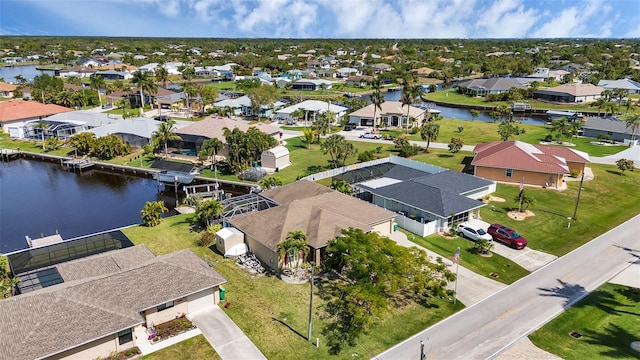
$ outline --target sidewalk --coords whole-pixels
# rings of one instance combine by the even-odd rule
[[[192,320],[222,359],[231,360],[241,359],[246,360],[261,360],[266,358],[260,351],[233,321],[227,315],[220,307],[214,306],[213,308],[201,311],[191,315]]]
[[[468,307],[494,294],[507,286],[506,285],[477,274],[459,265],[458,272],[458,282],[456,298]],[[422,250],[426,251],[429,257],[434,259],[440,257],[449,268],[455,274],[456,268],[450,259],[442,256],[421,246],[409,241],[406,235],[399,231],[392,233],[389,237],[400,245],[407,247],[415,246]],[[454,283],[450,283],[448,288],[453,289]]]

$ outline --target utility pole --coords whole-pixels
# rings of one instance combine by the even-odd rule
[[[580,197],[583,183],[584,177],[585,169],[583,169],[580,182],[576,201],[573,215],[573,219],[576,220],[577,220],[577,213]]]
[[[308,341],[311,341],[312,337],[312,332],[313,310],[313,284],[314,272],[314,268],[313,264],[311,268],[310,285],[310,299],[309,312],[308,333]]]

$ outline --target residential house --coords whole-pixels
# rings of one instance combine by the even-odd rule
[[[326,247],[331,239],[341,235],[343,229],[355,228],[368,232],[374,231],[387,236],[393,231],[393,220],[396,214],[308,180],[301,180],[296,182],[262,192],[261,195],[274,201],[279,205],[265,210],[245,213],[231,218],[228,223],[245,234],[245,241],[250,251],[258,257],[269,268],[276,269],[282,266],[276,245],[284,241],[290,231],[302,231],[306,236],[311,252],[304,257],[318,265],[326,256]]]
[[[371,67],[375,74],[379,74],[383,72],[389,71],[392,69],[391,65],[383,63],[378,63],[371,65]],[[373,54],[372,57],[373,59]]]
[[[428,77],[432,72],[433,74],[434,70],[426,67],[422,67],[417,69],[415,69],[411,71],[415,72],[418,77]]]
[[[595,101],[600,97],[605,88],[586,83],[581,84],[564,84],[556,87],[534,91],[533,96],[534,99],[540,99],[554,102],[575,103],[586,103]]]
[[[397,101],[385,101],[380,105],[380,109],[375,110],[376,118],[374,122],[374,105],[372,104],[348,114],[349,118],[349,122],[361,126],[375,127],[373,125],[388,127],[406,127],[408,122],[407,115],[409,109],[409,121],[412,117],[419,124],[423,122],[428,116],[428,110],[411,106],[407,109],[407,106],[403,106],[401,102]]]
[[[61,78],[68,78],[75,77],[84,78],[88,78],[96,73],[99,70],[93,69],[95,68],[79,67],[72,67],[72,68],[61,70],[58,73]]]
[[[630,79],[624,78],[625,79],[611,80],[601,80],[598,82],[598,86],[603,88],[603,89],[612,91],[619,88],[626,90],[628,94],[640,94],[640,83]]]
[[[305,119],[309,121],[315,121],[319,114],[329,111],[333,113],[336,121],[346,114],[347,108],[333,104],[330,101],[328,102],[316,100],[308,100],[277,110],[273,119],[284,120],[294,120],[291,115],[295,111],[298,109],[302,109],[305,113]]]
[[[141,148],[145,145],[149,144],[154,133],[162,122],[150,118],[138,117],[115,121],[103,124],[97,127],[86,130],[93,133],[99,138],[114,134],[121,138],[123,142],[134,148]],[[194,123],[187,121],[176,121],[175,126],[178,130]]]
[[[237,98],[233,99],[227,99],[219,101],[214,103],[214,107],[221,108],[223,109],[227,107],[233,109],[233,114],[235,115],[250,116],[269,117],[273,114],[275,110],[285,105],[285,102],[277,101],[270,106],[265,105],[261,106],[258,114],[254,114],[254,110],[253,108],[251,99],[246,95]]]
[[[354,68],[348,67],[343,67],[335,70],[335,77],[340,78],[347,78],[353,75],[357,75],[359,72],[359,70]]]
[[[548,82],[551,78],[555,81],[562,81],[565,75],[570,72],[562,69],[537,68],[534,73],[526,76],[526,78],[534,79],[538,81]]]
[[[43,104],[32,100],[14,99],[0,102],[0,122],[3,132],[8,134],[12,138],[25,138],[25,127],[28,122],[36,120],[37,121],[54,114],[73,111],[73,110],[62,106],[51,104]]]
[[[511,88],[522,89],[526,89],[526,87],[516,80],[508,78],[491,78],[487,79],[475,79],[464,81],[458,84],[459,90],[468,95],[484,97],[489,94],[498,94],[508,92]]]
[[[0,97],[5,98],[13,98],[14,96],[14,92],[17,88],[17,86],[15,85],[0,81]]]
[[[348,86],[359,87],[365,87],[372,83],[374,79],[374,77],[366,75],[356,75],[354,76],[350,76],[346,79],[346,83]]]
[[[610,137],[611,141],[622,142],[629,142],[629,140],[635,140],[640,138],[640,128],[634,130],[633,127],[627,125],[627,123],[614,117],[605,118],[599,117],[589,117],[583,126],[583,137],[598,138],[602,135]]]
[[[21,278],[22,294],[0,301],[0,343],[2,347],[2,358],[17,360],[46,359],[85,359],[106,358],[113,353],[126,350],[148,341],[148,329],[184,315],[188,317],[197,312],[211,308],[220,301],[219,289],[227,280],[190,250],[184,250],[157,257],[143,245],[111,250],[98,254],[94,252],[87,253],[87,244],[82,247],[73,245],[77,239],[41,248],[25,250],[31,260],[26,265],[46,259],[57,259],[75,249],[74,255],[63,262],[46,260],[42,267],[17,274]],[[19,258],[23,253],[12,255]]]
[[[307,79],[303,80],[299,80],[292,83],[292,90],[313,91],[317,91],[323,89],[330,89],[332,85],[331,81],[319,79]]]
[[[512,183],[518,183],[522,182],[527,185],[547,187],[561,189],[565,187],[564,177],[571,174],[579,176],[584,170],[585,166],[590,160],[588,154],[562,146],[529,144],[518,140],[503,142],[491,142],[479,144],[474,148],[475,156],[471,163],[473,167],[474,175],[501,182]]]
[[[194,150],[198,151],[201,147],[204,141],[209,139],[216,138],[226,144],[226,139],[224,135],[224,128],[231,130],[237,128],[242,131],[246,132],[250,127],[254,127],[266,134],[270,135],[279,140],[280,129],[274,126],[262,123],[251,125],[248,122],[240,120],[233,120],[225,117],[215,116],[210,116],[202,120],[177,129],[176,133],[181,139],[181,148]],[[225,147],[218,151],[218,156],[228,156],[228,149]]]
[[[131,73],[123,71],[107,70],[103,71],[98,71],[94,74],[97,76],[100,76],[106,80],[124,80],[131,79],[134,77]]]
[[[391,155],[388,161],[349,171],[333,177],[333,180],[343,180],[349,183],[355,191],[357,197],[395,213],[395,222],[401,227],[420,236],[426,236],[434,233],[448,230],[453,224],[466,221],[479,215],[479,209],[485,205],[480,199],[496,190],[495,182],[431,165]]]
[[[315,59],[311,59],[307,61],[307,68],[310,69],[318,69],[322,68],[322,63],[319,61]]]

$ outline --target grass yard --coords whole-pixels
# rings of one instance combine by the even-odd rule
[[[421,237],[402,230],[407,234],[408,238],[417,244],[437,253],[446,258],[451,259],[459,246],[461,250],[460,259],[460,264],[466,268],[478,274],[505,284],[511,284],[519,279],[528,275],[528,271],[512,261],[494,253],[491,257],[483,257],[476,254],[473,248],[474,244],[472,241],[459,237],[448,239],[436,234],[425,237]],[[498,273],[497,279],[489,275],[493,273]],[[499,243],[493,246],[501,246]]]
[[[491,195],[505,198],[505,203],[491,203],[497,211],[491,211],[489,206],[480,209],[482,220],[492,223],[496,222],[514,228],[527,239],[531,248],[559,256],[563,255],[640,213],[639,189],[640,179],[640,171],[627,171],[621,176],[615,166],[588,164],[595,176],[594,180],[584,182],[577,214],[578,221],[571,220],[569,228],[567,218],[573,215],[579,185],[578,181],[568,182],[568,189],[564,191],[538,188],[525,188],[525,192],[535,199],[535,205],[529,209],[536,215],[523,221],[512,220],[506,215],[509,210],[517,208],[518,185],[510,185],[498,184],[496,193]]]
[[[638,320],[640,315],[640,291],[636,288],[631,288],[621,285],[606,283],[569,309],[529,336],[532,342],[538,347],[568,360],[597,359],[636,359],[640,358],[640,353],[633,351],[630,347],[631,342],[640,340],[640,336]],[[579,338],[574,338],[569,334],[573,332],[580,332],[583,336]]]
[[[142,357],[143,360],[219,360],[221,358],[210,345],[209,343],[203,335],[199,335],[197,336],[174,345]]]
[[[122,230],[135,244],[144,244],[157,255],[164,254],[183,249],[190,248],[206,261],[216,261],[215,268],[228,280],[226,298],[231,304],[230,308],[224,310],[269,359],[352,359],[353,352],[369,358],[398,342],[462,309],[463,305],[459,303],[455,305],[446,299],[434,299],[434,306],[428,309],[415,305],[394,309],[377,323],[370,333],[360,338],[355,348],[346,348],[337,356],[330,356],[324,343],[321,331],[326,322],[318,316],[322,303],[320,296],[314,296],[314,323],[313,338],[320,338],[320,349],[306,341],[308,314],[309,284],[289,285],[272,276],[265,276],[253,278],[236,266],[232,259],[224,259],[221,255],[209,248],[201,248],[194,245],[197,233],[192,230],[191,215],[179,215],[163,220],[161,225],[151,228],[136,226]],[[181,344],[172,353],[179,354],[181,350],[188,352],[188,347]]]
[[[288,139],[286,147],[289,148],[291,165],[277,173],[284,183],[289,183],[295,181],[298,176],[314,173],[331,169],[330,159],[329,155],[324,155],[318,144],[311,144],[311,150],[307,149],[307,143],[300,137]],[[380,158],[386,157],[395,150],[392,143],[386,144],[363,142],[352,142],[360,153],[367,150],[375,150],[377,147],[382,146],[382,150],[380,154],[375,155]],[[357,155],[347,161],[347,165],[355,163],[357,160]]]

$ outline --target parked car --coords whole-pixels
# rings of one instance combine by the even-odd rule
[[[158,121],[167,121],[171,120],[169,116],[167,115],[158,115],[160,116],[156,116],[154,119]]]
[[[356,129],[356,124],[352,123],[346,123],[344,127],[344,131],[350,131]]]
[[[489,241],[493,240],[492,236],[479,226],[464,222],[458,225],[457,232],[460,237],[465,237],[471,240],[476,241],[483,239]]]
[[[106,103],[108,104],[103,104],[101,108],[104,109],[109,109],[113,107],[112,104],[110,104]]]
[[[527,246],[527,240],[516,232],[516,231],[505,226],[498,224],[493,224],[488,227],[487,233],[491,235],[494,240],[501,242],[509,246],[519,250]]]
[[[381,139],[381,135],[379,134],[369,132],[365,132],[359,136],[360,138],[371,139]]]

